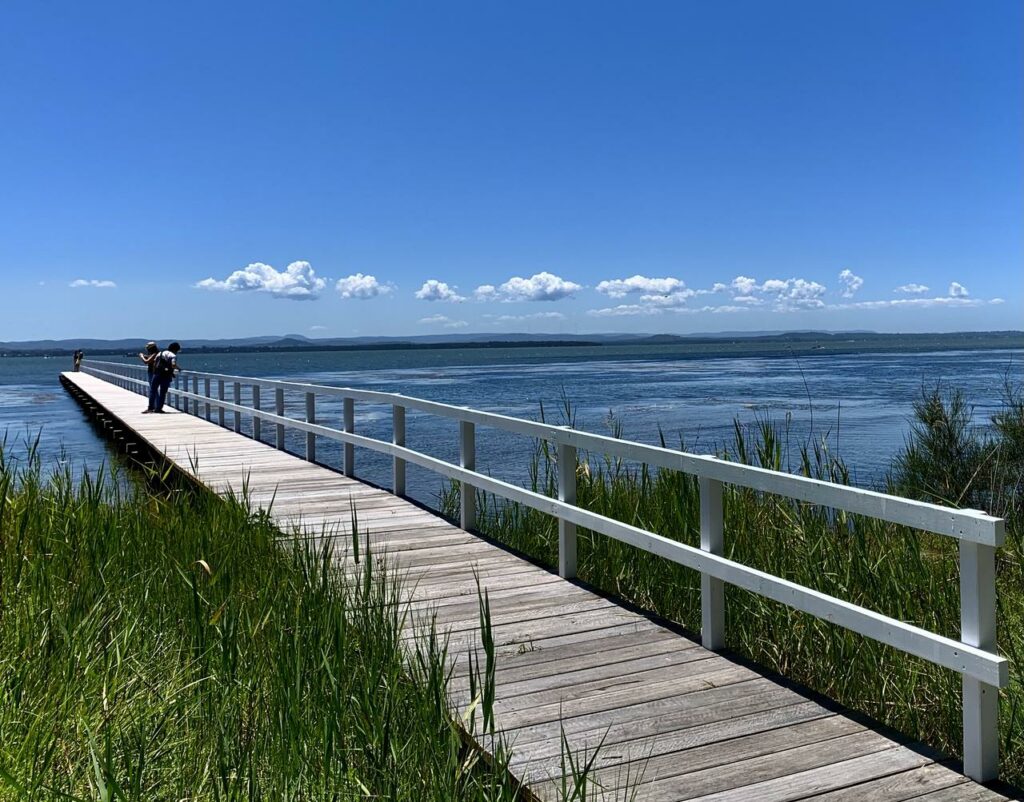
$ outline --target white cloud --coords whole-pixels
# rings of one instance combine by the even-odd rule
[[[930,298],[908,298],[868,301],[831,305],[831,309],[871,309],[894,308],[918,308],[941,307],[951,308],[978,307],[990,304],[1000,304],[1004,302],[1002,298],[995,298],[988,300],[956,296],[941,296]]]
[[[390,284],[379,282],[374,275],[358,273],[339,279],[334,286],[341,298],[348,299],[352,298],[365,300],[390,293],[393,288]]]
[[[687,300],[699,294],[707,294],[711,291],[696,291],[686,288],[685,283],[679,279],[673,277],[653,278],[640,275],[635,275],[628,278],[602,281],[596,286],[597,291],[614,298],[621,298],[631,294],[639,294],[639,303],[622,305],[623,307],[644,305],[652,307],[675,308],[684,306]]]
[[[768,302],[772,303],[776,311],[790,311],[825,307],[823,299],[827,289],[823,284],[801,278],[779,279],[769,279],[760,284],[753,278],[741,275],[736,277],[727,285],[715,282],[710,292],[730,291],[733,304],[743,304],[747,307],[763,305]],[[862,282],[860,278],[849,273],[854,292]],[[695,294],[707,294],[699,291]]]
[[[439,314],[420,319],[418,322],[425,325],[441,325],[446,328],[464,328],[469,324],[465,321],[461,320],[453,320],[444,315]]]
[[[566,316],[562,313],[558,312],[540,312],[536,313],[519,315],[502,315],[498,316],[494,319],[497,323],[520,322],[534,320],[564,320]]]
[[[310,331],[318,332],[327,330],[328,326],[322,325],[317,324],[315,325],[311,325],[309,328]]]
[[[668,308],[677,308],[685,305],[687,299],[699,294],[704,294],[688,289],[683,289],[669,294],[659,295],[642,295],[640,298],[641,302],[656,306]]]
[[[638,274],[628,278],[607,280],[602,281],[596,286],[596,290],[613,298],[621,298],[631,293],[642,293],[648,295],[670,295],[684,288],[685,283],[675,277],[653,278],[643,276]]]
[[[894,293],[911,294],[922,294],[928,292],[930,288],[926,285],[915,283],[909,283],[895,288]]]
[[[662,308],[638,304],[625,304],[617,306],[598,309],[592,309],[587,311],[588,315],[600,317],[636,316],[641,315],[654,315],[664,313]]]
[[[529,278],[513,277],[496,288],[492,285],[480,285],[475,292],[475,296],[480,300],[527,301],[553,301],[568,297],[583,288],[580,285],[543,270]]]
[[[271,266],[263,263],[251,263],[245,269],[236,270],[223,280],[208,278],[198,282],[195,287],[202,289],[233,292],[250,291],[266,292],[276,297],[297,300],[311,300],[317,298],[319,293],[326,285],[325,279],[318,277],[309,262],[297,261],[288,265],[284,271],[278,271]]]
[[[778,311],[790,311],[796,309],[821,308],[825,305],[821,299],[826,291],[826,287],[820,283],[799,278],[792,278],[787,280],[773,279],[766,280],[758,289],[768,296],[772,296]]]
[[[850,269],[843,269],[839,274],[838,278],[843,287],[841,293],[842,297],[850,298],[862,287],[864,282],[862,277],[855,275]]]
[[[730,285],[733,290],[739,295],[748,295],[757,289],[757,283],[755,279],[744,276],[737,276],[732,281]],[[715,286],[720,286],[724,289],[723,285],[716,284]]]
[[[430,279],[425,282],[420,289],[415,293],[415,297],[420,300],[435,301],[461,302],[466,300],[464,296],[458,294],[455,287],[451,287],[446,283],[434,279]]]
[[[637,304],[626,304],[612,307],[588,310],[587,315],[599,317],[607,317],[653,315],[659,315],[668,312],[682,314],[710,313],[714,314],[729,313],[741,313],[750,311],[747,306],[728,305],[695,307],[676,306],[672,307]]]
[[[969,292],[967,288],[958,282],[955,281],[950,284],[948,291],[949,296],[959,298],[968,296]]]
[[[116,288],[116,282],[109,280],[85,279],[77,279],[69,283],[69,287],[78,288],[86,287],[101,288]],[[44,284],[40,281],[40,285]]]

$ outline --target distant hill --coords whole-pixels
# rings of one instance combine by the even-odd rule
[[[506,334],[482,333],[443,334],[396,337],[311,338],[296,334],[224,339],[188,339],[182,341],[187,353],[404,349],[527,347],[638,345],[658,346],[685,345],[695,353],[713,354],[740,353],[784,354],[792,352],[848,352],[878,349],[893,350],[945,350],[968,347],[1005,348],[1024,348],[1024,332],[1017,331],[907,334],[882,333],[867,331],[793,331],[789,332],[723,332],[691,335],[602,333],[585,335],[513,333]],[[137,352],[145,342],[145,338],[100,339],[73,339],[0,342],[0,356],[66,355],[80,348],[90,355],[129,355]]]

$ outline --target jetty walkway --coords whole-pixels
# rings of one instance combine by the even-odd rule
[[[980,800],[1007,798],[975,782],[995,779],[998,769],[998,688],[1007,684],[1007,662],[995,652],[994,550],[1003,542],[1002,521],[975,511],[958,511],[557,427],[391,394],[211,374],[183,373],[174,385],[170,415],[142,415],[144,376],[136,365],[87,361],[82,372],[62,373],[61,382],[129,450],[154,452],[218,494],[246,492],[253,505],[267,506],[284,536],[317,538],[332,530],[347,535],[355,510],[359,534],[407,576],[411,630],[433,617],[449,637],[456,717],[471,703],[465,653],[480,643],[477,581],[488,593],[497,661],[494,724],[512,750],[511,771],[539,800],[557,799],[564,772],[562,735],[573,750],[592,750],[600,744],[593,777],[612,798],[623,798],[631,785],[638,800]],[[740,565],[722,557],[721,483],[734,483],[947,534],[961,543],[962,640],[951,640]],[[957,671],[964,676],[965,761],[962,765],[719,653],[724,643],[724,585],[728,581]],[[701,493],[701,548],[691,547],[580,509],[574,504],[577,447],[699,475]],[[685,637],[669,624],[613,601],[575,581],[575,525],[643,548],[702,572],[703,644]],[[551,440],[559,450],[559,498],[553,500],[475,472],[474,427],[479,424]],[[475,487],[559,517],[559,573],[550,572],[473,533]],[[411,461],[463,483],[461,519],[458,525],[405,499],[405,466]],[[451,464],[405,447],[406,408],[459,420],[460,464]],[[369,485],[355,478],[355,448],[388,453],[393,459],[393,492]],[[394,433],[390,443],[356,434],[355,401],[391,406]],[[343,427],[337,430],[316,421],[316,397],[326,395],[343,399]],[[316,463],[317,437],[343,443],[343,472]],[[305,456],[284,451],[286,427],[306,432]],[[285,416],[284,392],[306,396],[302,418]],[[355,570],[344,553],[337,550],[342,570]]]

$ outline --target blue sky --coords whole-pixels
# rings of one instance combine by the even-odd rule
[[[0,13],[0,340],[85,336],[229,337],[273,333],[331,336],[485,331],[682,332],[810,328],[933,331],[1023,328],[1024,190],[1021,33],[1024,5],[1019,2],[837,2],[453,3],[6,3]]]

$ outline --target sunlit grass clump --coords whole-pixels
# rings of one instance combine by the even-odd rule
[[[16,469],[0,452],[0,799],[200,800],[511,799],[514,794],[501,767],[485,765],[465,747],[449,715],[444,647],[431,637],[413,645],[403,644],[399,588],[375,559],[354,581],[329,567],[331,551],[284,544],[266,517],[192,488],[155,493],[101,476],[75,483],[67,473],[44,482],[34,459]]]

